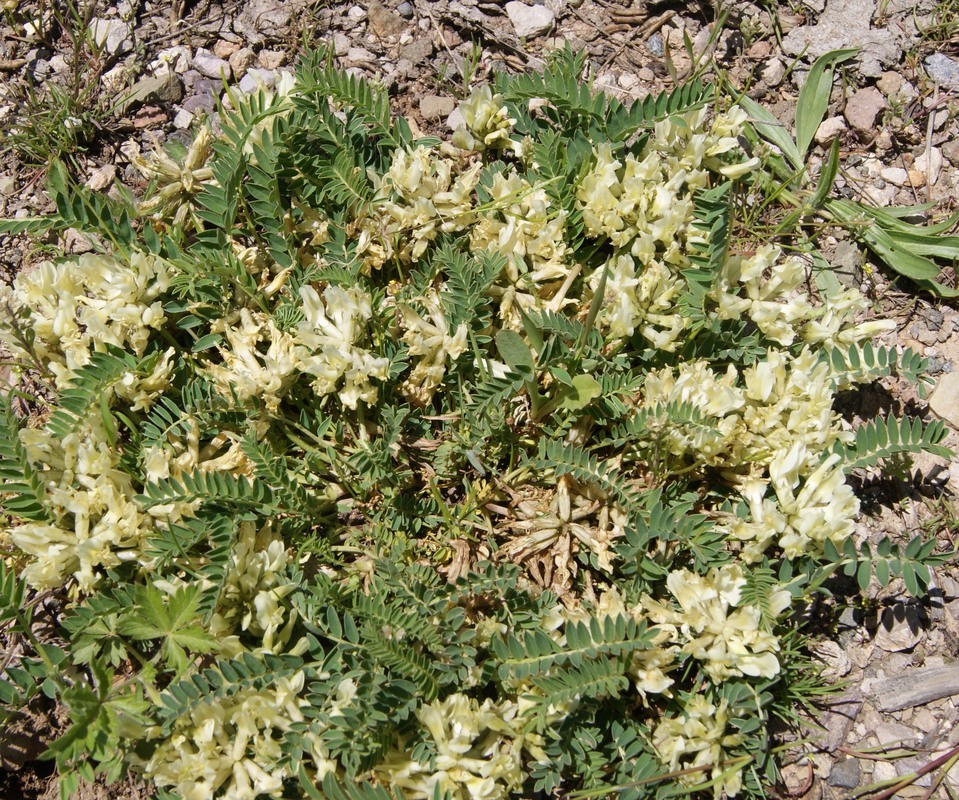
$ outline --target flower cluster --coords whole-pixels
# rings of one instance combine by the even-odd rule
[[[282,797],[284,780],[292,775],[282,747],[282,735],[304,718],[302,709],[307,701],[301,698],[305,677],[302,672],[290,678],[280,678],[269,690],[243,689],[228,697],[201,703],[177,721],[173,733],[162,740],[144,768],[144,773],[160,787],[171,787],[184,800],[205,800],[217,796],[248,800],[263,796],[277,798]]]
[[[678,611],[648,597],[643,598],[643,606],[650,619],[663,629],[669,631],[671,639],[680,643],[683,651],[703,662],[703,670],[718,684],[733,676],[775,677],[781,668],[775,653],[779,650],[779,639],[765,628],[760,609],[752,605],[740,605],[741,593],[746,581],[741,568],[734,564],[712,569],[704,576],[685,570],[671,572],[666,581],[667,588],[682,610]],[[790,606],[791,596],[787,590],[777,590],[767,601],[769,615],[774,619]]]
[[[429,800],[436,792],[447,793],[455,800],[503,800],[521,786],[523,778],[522,763],[525,749],[535,757],[545,758],[536,736],[525,732],[526,721],[520,714],[520,707],[516,702],[494,703],[490,698],[481,703],[463,694],[452,694],[443,700],[420,706],[416,717],[428,734],[428,740],[436,754],[431,763],[422,763],[401,752],[392,753],[376,771],[415,800]]]
[[[390,168],[379,182],[379,192],[385,196],[383,202],[378,204],[373,215],[364,221],[358,250],[369,266],[379,268],[389,258],[396,257],[406,263],[418,261],[438,234],[464,230],[472,220],[472,196],[482,164],[478,161],[461,172],[453,159],[442,156],[434,149],[421,146],[411,150],[396,149]]]
[[[20,435],[30,461],[48,466],[41,475],[52,522],[27,522],[12,529],[10,538],[31,560],[22,573],[25,580],[39,589],[57,588],[72,579],[72,592],[86,594],[92,592],[102,577],[102,571],[127,562],[143,562],[142,545],[152,529],[152,521],[136,503],[132,477],[121,467],[121,454],[109,445],[110,438],[102,420],[92,415],[88,426],[61,439],[44,429],[25,428]]]
[[[43,262],[30,271],[18,275],[11,293],[5,300],[13,310],[26,309],[33,352],[25,351],[17,345],[17,336],[5,335],[14,354],[29,361],[36,357],[54,374],[58,387],[62,388],[69,382],[71,372],[88,363],[91,353],[104,350],[107,345],[128,349],[138,356],[143,355],[152,334],[163,326],[166,317],[160,297],[169,286],[171,267],[162,259],[141,253],[133,253],[127,260],[93,253],[59,263]],[[3,324],[9,329],[10,319]]]
[[[743,787],[740,768],[726,765],[728,751],[743,743],[745,737],[740,733],[730,732],[732,714],[725,698],[717,704],[698,694],[688,699],[679,716],[665,718],[653,731],[653,743],[662,761],[672,770],[690,770],[680,780],[687,785],[701,784],[706,776],[715,781],[714,796],[717,800],[722,797],[735,797]]]

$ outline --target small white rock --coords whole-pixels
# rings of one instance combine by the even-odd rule
[[[349,37],[342,33],[335,33],[332,38],[334,53],[338,56],[343,56],[347,54],[351,46],[351,42]]]
[[[819,144],[824,146],[829,144],[843,132],[846,128],[845,120],[839,116],[835,116],[826,119],[821,123],[815,135],[815,141]]]
[[[928,152],[928,158],[925,150],[917,157],[914,163],[914,167],[927,175],[927,183],[932,186],[937,182],[942,168],[943,158],[940,148],[932,147]]]
[[[555,23],[555,15],[552,10],[544,6],[529,6],[519,0],[512,0],[504,7],[518,37],[527,39],[536,37],[549,32]]]
[[[173,118],[173,125],[176,129],[185,130],[189,128],[192,124],[195,116],[190,112],[184,109],[180,109]]]
[[[358,5],[353,5],[348,11],[348,16],[353,22],[357,23],[366,20],[367,16],[367,11]]]
[[[162,63],[168,63],[174,72],[181,75],[189,70],[192,64],[192,54],[189,48],[181,45],[162,50],[158,53],[155,61],[151,62],[151,68],[155,69]]]
[[[937,386],[929,399],[929,406],[934,413],[954,427],[959,429],[959,372],[944,373],[939,379]]]
[[[880,175],[882,179],[898,186],[906,185],[909,180],[909,175],[907,170],[897,167],[886,167],[881,170]]]
[[[357,47],[350,47],[346,55],[347,61],[356,63],[357,62],[370,62],[375,63],[376,57],[370,51],[365,48]]]
[[[465,120],[458,106],[448,115],[446,122],[448,128],[453,131],[466,126]]]
[[[193,68],[197,70],[200,74],[208,78],[215,79],[219,79],[222,77],[228,80],[231,78],[232,72],[229,62],[224,59],[218,57],[206,50],[201,48],[197,52],[193,58]]]
[[[762,79],[766,86],[772,88],[779,86],[785,75],[785,65],[777,58],[773,58],[763,70],[761,74]]]
[[[86,187],[95,192],[102,191],[112,185],[115,179],[117,170],[115,165],[107,164],[92,171],[91,175],[85,183]]]

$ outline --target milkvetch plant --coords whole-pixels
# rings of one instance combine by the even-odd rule
[[[137,209],[69,186],[54,168],[55,217],[4,223],[8,231],[74,226],[97,237],[98,252],[42,264],[3,291],[3,335],[21,367],[45,381],[27,421],[10,395],[0,438],[0,471],[6,482],[1,624],[30,643],[0,684],[8,714],[42,691],[67,706],[72,725],[52,747],[67,795],[82,777],[140,774],[162,798],[507,798],[554,794],[758,796],[777,779],[767,725],[794,712],[793,679],[812,670],[793,614],[837,570],[886,583],[899,574],[919,594],[942,557],[931,542],[860,544],[853,539],[859,502],[846,481],[849,468],[924,449],[945,456],[943,425],[891,419],[853,432],[834,409],[836,392],[892,374],[920,382],[924,359],[873,343],[888,327],[854,290],[808,291],[806,264],[771,242],[733,248],[733,199],[759,164],[738,146],[747,115],[698,81],[626,107],[582,82],[583,59],[567,51],[554,56],[543,75],[503,76],[472,94],[452,143],[416,137],[369,85],[332,67],[325,52],[305,56],[295,77],[232,103],[218,140],[201,131],[182,165],[162,156],[137,162],[157,183]],[[63,611],[55,642],[36,640],[25,600],[33,591],[50,591]]]

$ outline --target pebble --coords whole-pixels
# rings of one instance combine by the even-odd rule
[[[926,182],[931,185],[935,185],[939,178],[943,163],[943,155],[939,148],[933,147],[928,150],[928,156],[925,150],[917,157],[914,163],[914,169],[926,176]]]
[[[408,2],[402,2],[397,8],[397,13],[405,19],[410,19],[413,17],[414,11],[412,4]]]
[[[959,429],[959,372],[945,373],[940,379],[935,389],[929,399],[929,406],[934,413],[954,427]]]
[[[352,45],[350,39],[346,34],[340,33],[335,33],[332,38],[333,44],[333,49],[336,56],[345,56]]]
[[[229,63],[234,76],[238,75],[242,76],[256,61],[256,56],[251,48],[244,47],[237,50],[229,56]]]
[[[899,92],[903,85],[904,79],[900,73],[892,71],[885,71],[875,85],[882,93],[888,97],[892,96]]]
[[[959,138],[954,138],[942,144],[941,151],[945,158],[949,160],[954,166],[959,166]]]
[[[824,146],[829,144],[843,132],[847,127],[843,118],[839,116],[824,119],[815,133],[815,141],[819,144]]]
[[[509,19],[518,37],[525,39],[533,38],[548,33],[553,27],[555,23],[555,15],[552,10],[544,6],[529,6],[519,0],[510,0],[505,7]]]
[[[226,60],[242,46],[238,43],[232,42],[220,39],[214,43],[212,50],[213,54],[218,57]]]
[[[131,29],[129,24],[119,19],[112,19],[94,18],[90,25],[90,34],[97,47],[104,47],[110,55],[116,55],[128,52],[133,48]]]
[[[664,41],[661,35],[657,33],[655,33],[646,40],[646,47],[653,56],[659,57],[664,55],[665,49]]]
[[[421,114],[425,120],[435,120],[448,117],[453,111],[456,106],[455,100],[450,97],[445,97],[434,95],[425,95],[420,98],[419,109]]]
[[[196,52],[193,58],[193,68],[202,75],[208,78],[214,79],[218,79],[222,77],[228,80],[232,77],[232,71],[229,62],[222,58],[217,57],[212,53],[202,48]]]
[[[889,761],[885,761],[880,759],[875,762],[873,766],[873,773],[872,778],[875,783],[884,783],[893,781],[898,778],[898,773],[895,765]]]
[[[155,68],[161,63],[168,63],[174,72],[181,75],[189,70],[192,64],[192,53],[190,49],[185,46],[176,46],[159,51],[157,55],[157,59],[151,63],[151,67]]]
[[[376,57],[374,54],[365,48],[355,47],[350,47],[346,54],[346,61],[355,63],[359,62],[368,63],[375,63]]]
[[[880,618],[880,624],[874,640],[877,647],[888,652],[900,652],[910,650],[922,640],[924,634],[923,625],[918,613],[913,604],[897,603],[895,605],[884,609]]]
[[[881,92],[873,87],[867,87],[856,92],[848,101],[844,110],[844,114],[851,126],[859,132],[865,134],[875,133],[875,124],[877,119],[886,106],[886,102]]]
[[[99,192],[110,187],[113,183],[116,177],[117,167],[112,164],[108,164],[93,170],[85,184],[85,186],[95,192]]]
[[[200,113],[208,115],[214,111],[215,105],[214,95],[208,92],[193,94],[185,98],[182,104],[181,108],[192,114],[196,114]]]
[[[401,47],[400,50],[400,57],[406,59],[415,65],[421,64],[427,61],[433,52],[433,43],[428,37],[422,36]]]
[[[367,18],[367,13],[365,9],[358,5],[354,5],[348,10],[347,15],[352,22],[357,23],[365,21]]]
[[[852,758],[843,758],[836,761],[831,768],[827,781],[829,785],[840,788],[852,789],[858,786],[861,772],[859,760]]]
[[[183,86],[178,76],[164,63],[155,75],[146,76],[137,81],[125,95],[121,101],[121,108],[125,109],[140,106],[147,103],[161,103],[170,104],[179,102],[183,96]]]
[[[260,44],[268,40],[274,40],[288,37],[290,30],[290,22],[302,14],[306,18],[306,2],[302,0],[288,0],[281,2],[274,0],[244,0],[240,14],[234,19],[233,30],[248,44]],[[360,12],[365,18],[365,12],[360,8]]]
[[[781,84],[784,78],[786,70],[782,61],[777,58],[773,58],[763,70],[761,74],[761,78],[768,88],[773,88]]]
[[[959,89],[959,61],[941,53],[933,53],[925,59],[924,65],[927,73],[933,81],[943,88],[952,89]]]
[[[284,51],[264,49],[260,51],[256,58],[258,66],[264,69],[271,70],[276,70],[285,65],[287,60],[287,55]]]
[[[401,16],[391,9],[373,0],[368,5],[367,12],[370,29],[377,37],[384,38],[399,36],[406,28],[407,24]]]
[[[882,179],[898,186],[902,186],[909,182],[909,173],[904,169],[897,167],[888,167],[881,170],[880,174]]]
[[[455,131],[466,126],[465,120],[459,106],[451,112],[447,118],[446,123],[447,126],[450,130]]]
[[[883,129],[876,138],[875,143],[876,149],[880,151],[887,151],[891,149],[893,145],[892,135],[887,130]]]
[[[186,130],[192,125],[195,118],[193,114],[186,110],[181,108],[174,117],[173,122],[174,129],[182,130]]]

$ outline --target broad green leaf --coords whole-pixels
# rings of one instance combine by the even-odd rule
[[[506,364],[513,369],[520,372],[533,373],[535,365],[530,348],[519,334],[511,330],[503,330],[496,334],[495,340],[498,351]]]
[[[752,123],[759,134],[778,147],[784,156],[797,171],[802,171],[806,168],[803,158],[797,146],[783,124],[769,111],[745,95],[739,99],[739,103],[752,119]]]
[[[570,386],[564,386],[560,394],[561,399],[560,407],[566,410],[575,411],[583,409],[594,399],[602,395],[602,389],[599,383],[592,377],[588,375],[578,375],[573,378]]]
[[[799,94],[796,112],[796,144],[800,158],[804,158],[825,115],[828,105],[833,83],[834,66],[850,59],[858,53],[858,48],[829,51],[815,61]]]

